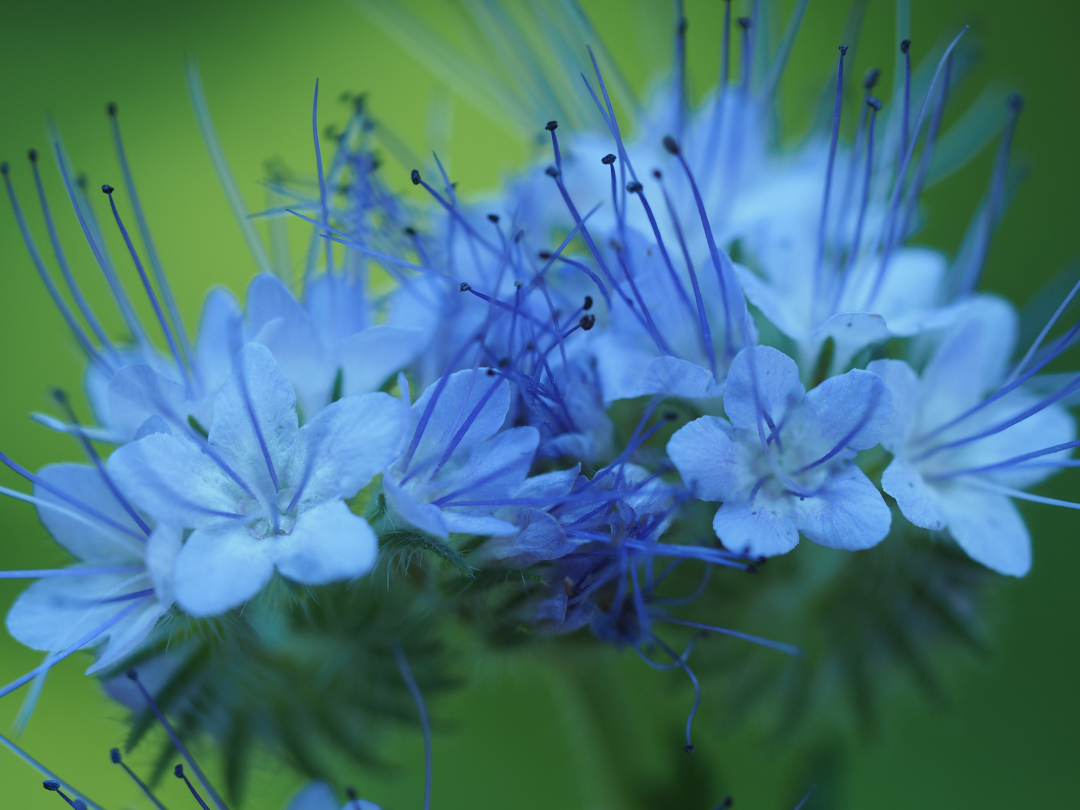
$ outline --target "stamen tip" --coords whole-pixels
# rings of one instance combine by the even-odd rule
[[[488,220],[493,223],[498,223],[500,219],[498,214],[491,213],[486,216]]]
[[[126,675],[130,680],[138,682],[138,675],[137,670],[133,669],[127,670]]]
[[[900,49],[902,54],[908,54],[911,43],[911,39],[904,39],[900,44]]]
[[[583,308],[586,312],[591,309],[593,305],[593,299],[591,296],[585,295]]]
[[[32,148],[28,150],[28,156],[29,160],[32,164],[37,162],[38,157],[38,153],[36,149]]]
[[[641,183],[637,181],[630,181],[627,185],[627,191],[631,193],[639,193],[643,188]]]
[[[9,174],[10,168],[8,161],[0,162],[0,174],[7,175]]]
[[[114,102],[109,102],[106,108],[107,114],[111,117],[116,117],[118,110],[117,104]]]
[[[411,172],[411,180],[414,185],[419,185],[421,182],[421,177],[419,171],[414,168]]]
[[[695,750],[695,746],[691,744],[687,744],[689,745],[684,746],[684,751],[689,754],[694,752]]]
[[[111,195],[115,188],[110,185],[104,183],[101,187],[101,191],[107,195]]]
[[[1014,93],[1009,96],[1007,103],[1010,110],[1014,113],[1019,113],[1024,108],[1024,101],[1023,96],[1017,93]]]
[[[177,763],[174,769],[174,776],[177,778],[184,779],[184,771],[182,763]]]
[[[876,112],[882,110],[882,104],[880,100],[873,96],[868,96],[867,101],[867,105],[872,108]]]
[[[580,327],[585,331],[589,331],[595,325],[596,317],[592,313],[582,316],[579,322]]]
[[[459,289],[460,292],[466,292],[471,290],[471,285],[466,282],[461,282]]]
[[[616,156],[609,153],[602,158],[601,162],[605,165],[609,165],[613,164],[616,160]]]
[[[121,753],[120,749],[114,747],[110,752],[110,759],[113,764],[120,764],[122,761]]]
[[[674,155],[679,155],[679,146],[675,138],[670,135],[664,137],[662,142],[665,149],[670,153]]]
[[[545,170],[545,174],[553,178],[557,178],[560,173],[558,169],[554,166],[548,166]]]
[[[545,125],[545,129],[552,132],[556,130],[558,126],[558,122],[555,120],[551,120]]]
[[[876,68],[871,68],[866,74],[863,84],[864,89],[869,90],[873,89],[875,87],[879,80],[881,73],[880,69]]]
[[[848,51],[848,46],[846,45],[840,45],[839,48],[840,53],[841,57],[844,57]]]
[[[60,783],[56,780],[53,779],[43,780],[42,786],[48,791],[58,791],[60,788]]]

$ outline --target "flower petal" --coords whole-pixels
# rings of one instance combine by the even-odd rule
[[[821,454],[827,453],[840,444],[855,451],[871,448],[878,443],[892,413],[892,401],[889,389],[881,377],[872,372],[855,369],[844,374],[828,378],[806,395],[806,402],[814,410],[815,444]]]
[[[667,446],[667,452],[682,478],[697,498],[707,501],[723,501],[728,499],[738,484],[735,474],[736,458],[738,444],[731,434],[733,429],[725,419],[713,416],[704,416],[685,425],[673,434]]]
[[[1015,505],[1006,495],[957,484],[948,487],[941,499],[941,506],[947,520],[950,534],[971,558],[999,573],[1018,577],[1023,576],[1030,570],[1032,557],[1030,535],[1023,519]]]
[[[37,474],[42,480],[125,528],[136,536],[131,536],[87,514],[85,521],[73,516],[83,512],[39,485],[34,485],[34,496],[46,503],[55,504],[59,509],[38,506],[39,518],[56,541],[73,554],[85,561],[97,564],[113,562],[126,563],[141,562],[139,539],[145,535],[125,510],[96,469],[83,465],[66,463],[45,466]]]
[[[310,464],[310,477],[305,488],[304,500],[351,497],[394,461],[403,449],[408,413],[402,402],[384,393],[372,393],[343,398],[325,408],[300,430],[300,443],[305,455],[304,467]]]
[[[375,391],[393,374],[406,366],[424,346],[425,335],[419,330],[406,329],[384,325],[378,325],[352,335],[342,342],[337,352],[339,366],[342,371],[343,395],[348,396]]]
[[[378,556],[378,538],[365,519],[352,513],[342,500],[334,500],[322,504],[301,514],[288,535],[269,537],[262,541],[268,545],[274,562],[280,572],[289,579],[309,585],[315,585],[358,577],[372,568]]]
[[[238,522],[230,521],[194,531],[187,540],[176,559],[174,578],[176,600],[183,610],[193,616],[202,617],[217,615],[243,604],[262,590],[272,577],[274,566],[271,556],[271,542],[253,536],[248,529]]]
[[[882,489],[895,499],[903,515],[914,525],[935,531],[945,529],[946,518],[941,508],[938,492],[926,482],[922,475],[913,467],[900,458],[894,458],[882,475],[881,481]]]
[[[417,462],[432,455],[439,455],[482,401],[482,405],[457,447],[458,451],[474,447],[494,435],[503,426],[510,403],[510,390],[508,380],[498,376],[489,376],[485,368],[466,370],[451,374],[436,403],[414,456]],[[438,381],[428,387],[411,408],[414,429],[439,385]]]
[[[242,315],[239,304],[232,292],[224,288],[214,288],[207,296],[203,305],[195,347],[197,376],[202,387],[208,393],[215,393],[228,376],[232,368],[234,356],[243,344]]]
[[[193,440],[170,434],[154,433],[119,448],[109,458],[108,469],[118,486],[135,504],[160,522],[183,528],[198,528],[238,513],[245,496],[240,487]]]
[[[450,531],[439,508],[429,503],[422,503],[410,492],[398,484],[392,474],[388,473],[382,479],[384,492],[391,516],[400,519],[406,523],[440,538],[446,539]]]
[[[149,365],[129,365],[120,369],[113,375],[108,387],[110,425],[130,438],[152,415],[158,415],[174,428],[187,417],[188,411],[185,392],[182,386],[156,372]]]
[[[828,480],[824,490],[814,496],[799,500],[793,499],[798,511],[796,519],[799,528],[806,537],[818,544],[832,548],[852,550],[866,549],[875,545],[886,537],[891,525],[892,514],[876,487],[856,465],[850,463],[846,468],[833,474]]]
[[[734,552],[753,557],[764,556],[773,556],[789,552],[799,543],[798,532],[793,521],[785,513],[781,505],[765,502],[752,505],[746,504],[736,506],[724,503],[716,513],[713,522],[714,531],[725,547]]]
[[[805,390],[800,380],[797,364],[790,357],[771,347],[757,346],[739,352],[733,361],[728,375],[724,397],[724,409],[733,426],[757,432],[757,409],[759,404],[775,423],[779,423],[788,409],[803,398]],[[756,398],[754,387],[756,381]]]
[[[902,448],[907,441],[916,420],[919,405],[920,385],[918,377],[912,368],[904,361],[885,359],[873,361],[868,365],[867,370],[880,376],[889,388],[892,399],[892,413],[888,423],[882,432],[880,442],[885,449],[895,454]]]
[[[274,493],[276,489],[271,479],[266,458],[266,452],[279,477],[294,460],[298,430],[296,399],[292,386],[269,350],[260,344],[246,344],[237,356],[233,371],[215,399],[209,434],[210,443],[239,476],[262,492]]]

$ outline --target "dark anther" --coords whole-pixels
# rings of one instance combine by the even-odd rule
[[[351,801],[356,801],[358,798],[358,794],[355,788],[351,786],[347,786],[345,790],[347,798]]]
[[[110,757],[113,764],[119,764],[121,761],[121,753],[119,749],[114,747],[110,752]]]
[[[557,178],[559,175],[559,170],[554,166],[548,166],[545,170],[545,174],[553,178]]]
[[[616,156],[609,153],[603,157],[601,162],[605,165],[609,165],[613,164],[616,160]]]
[[[44,780],[42,784],[45,789],[51,791],[58,791],[60,787],[60,783],[56,780],[50,779],[48,780]]]
[[[667,421],[673,421],[678,418],[678,413],[672,411],[668,411],[663,414],[663,418]]]
[[[623,246],[621,242],[613,238],[608,241],[610,245],[615,251],[619,252],[623,250]]]
[[[118,110],[116,102],[111,102],[107,104],[106,110],[108,115],[112,117],[116,117]]]
[[[695,749],[695,746],[691,745],[687,745],[685,746],[684,747],[684,751],[689,754],[689,753],[693,753]]]
[[[687,18],[683,17],[679,20],[677,28],[677,33],[681,35],[681,34],[685,34],[688,24]]]
[[[88,184],[88,176],[84,173],[79,173],[76,178],[76,182],[78,186],[81,190],[85,191]]]
[[[178,778],[184,778],[184,770],[182,764],[178,763],[174,769],[174,776]]]
[[[28,150],[28,157],[31,163],[36,163],[38,158],[38,153],[36,149],[32,148]]]
[[[487,376],[495,376],[496,372],[493,368],[489,368],[486,373],[487,373]]]
[[[550,251],[542,250],[537,253],[539,259],[546,261],[552,257],[552,253]]]
[[[488,220],[493,223],[498,223],[500,218],[498,214],[488,214],[487,217]]]
[[[64,405],[68,402],[68,398],[66,394],[62,389],[57,388],[51,390],[51,397],[59,404]]]
[[[102,192],[110,196],[114,189],[113,187],[107,184],[103,184],[101,187]]]
[[[665,149],[670,153],[674,155],[679,154],[679,146],[676,140],[671,136],[669,135],[664,137],[662,142]]]
[[[515,244],[519,242],[522,238],[524,234],[524,229],[519,229],[513,234],[512,240]]]
[[[868,106],[872,108],[876,111],[880,111],[882,107],[882,104],[880,100],[873,96],[869,96],[867,99]]]
[[[498,362],[498,368],[502,369],[508,367],[511,362],[509,357],[502,357]]]
[[[737,19],[738,25],[745,30],[748,30],[752,24],[752,20],[748,17],[741,17]]]
[[[558,121],[552,120],[546,123],[545,129],[548,131],[552,131],[556,130],[558,126]]]
[[[658,180],[662,178],[662,172],[658,169],[654,169],[652,172],[653,177]]]
[[[636,181],[630,181],[627,185],[627,191],[631,193],[639,193],[643,188],[640,182]]]
[[[911,44],[911,40],[905,39],[900,43],[900,47],[901,53],[906,54],[908,53]]]
[[[863,84],[864,89],[869,90],[876,86],[881,74],[880,69],[872,68],[866,73]]]
[[[754,574],[758,573],[758,567],[754,564],[748,564],[745,569],[747,573]]]
[[[8,175],[10,170],[9,162],[3,161],[0,165],[0,172],[4,175]]]
[[[731,808],[733,805],[733,797],[728,793],[715,810],[727,810],[727,808]]]
[[[514,281],[514,285],[516,289],[521,289],[524,283],[520,280]]]
[[[845,56],[848,50],[848,46],[844,45],[840,45],[839,49],[841,56]]]
[[[586,314],[580,319],[579,324],[583,330],[588,331],[594,326],[596,319],[595,315],[591,314]]]
[[[403,230],[404,234],[410,237],[416,236],[416,230],[411,226],[406,226]]]
[[[535,350],[536,347],[534,343],[530,341],[526,343],[525,348],[526,351],[531,351]]]
[[[1023,108],[1024,104],[1024,98],[1019,94],[1012,94],[1008,100],[1008,105],[1010,110],[1016,113],[1020,112]]]
[[[419,171],[415,169],[411,171],[411,180],[414,185],[418,185],[421,183],[421,179]]]
[[[369,119],[364,119],[362,126],[362,130],[365,132],[369,132],[374,131],[375,127],[375,122]]]
[[[358,113],[363,111],[366,101],[366,93],[359,93],[353,100],[354,110]],[[371,122],[373,126],[373,122]]]
[[[471,290],[471,286],[466,282],[461,282],[459,289],[461,292],[465,292]]]
[[[126,676],[133,681],[138,681],[138,672],[134,669],[130,669],[126,672]]]
[[[584,301],[583,308],[586,312],[591,309],[593,305],[593,300],[591,296],[586,295]]]

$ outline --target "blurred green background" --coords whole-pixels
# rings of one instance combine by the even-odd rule
[[[184,88],[183,57],[197,56],[221,140],[251,209],[263,206],[263,162],[273,157],[307,173],[313,166],[309,107],[314,79],[322,79],[322,123],[345,120],[346,108],[335,100],[345,91],[367,91],[373,111],[419,153],[426,147],[426,119],[431,99],[448,90],[344,0],[155,3],[45,0],[34,4],[5,2],[0,24],[0,158],[9,159],[26,208],[33,192],[24,155],[30,145],[48,153],[43,122],[55,115],[75,164],[94,187],[106,181],[121,187],[103,106],[116,100],[144,205],[189,328],[194,328],[203,294],[217,283],[241,293],[254,268],[205,155]],[[1024,504],[1035,543],[1035,568],[1023,581],[1002,582],[991,654],[951,669],[948,707],[931,707],[905,684],[892,689],[879,736],[858,749],[840,806],[859,808],[1060,807],[1080,805],[1080,606],[1074,581],[1080,569],[1077,513]],[[1027,101],[1015,145],[1034,167],[994,241],[983,285],[1023,304],[1080,249],[1080,199],[1079,8],[1075,3],[990,0],[913,0],[915,57],[963,23],[971,22],[985,54],[974,84],[1003,79],[1023,91]],[[540,660],[478,665],[468,689],[436,706],[441,728],[435,739],[435,808],[599,808],[605,803],[605,777],[588,758],[589,731],[562,682]],[[0,447],[32,470],[50,461],[79,458],[76,445],[27,421],[28,412],[49,409],[49,387],[80,388],[81,358],[32,270],[5,200],[0,206]],[[123,740],[123,715],[82,672],[90,658],[78,655],[53,671],[22,745],[109,808],[149,807],[108,760],[108,749]],[[781,742],[709,731],[708,693],[699,722],[699,752],[740,808],[791,808],[791,785],[776,774],[792,765]],[[584,2],[632,84],[641,89],[671,56],[669,3]],[[453,173],[463,193],[490,187],[529,155],[529,145],[463,102],[457,104],[449,146]],[[785,79],[785,109],[803,121],[833,60],[848,4],[840,0],[812,0]],[[986,184],[991,156],[985,153],[927,198],[931,226],[918,238],[952,253]],[[682,723],[687,696],[679,681],[612,652],[611,666],[632,670],[632,720],[665,736]],[[65,563],[27,505],[0,500],[0,568],[43,567]],[[356,775],[362,793],[391,810],[420,807],[422,762],[418,736],[403,732],[389,748],[400,769],[387,775]],[[688,2],[691,88],[700,96],[715,76],[721,2]],[[892,2],[871,0],[854,75],[880,64],[891,87],[894,34]],[[27,766],[0,751],[0,806],[24,808],[59,807]],[[276,809],[299,781],[266,761],[257,768],[246,806]],[[44,160],[45,175],[71,259],[90,278],[90,256],[63,201],[54,163]],[[0,638],[0,684],[36,666],[41,656]],[[0,701],[0,729],[7,731],[19,707],[19,694]],[[447,2],[413,3],[436,26],[446,17]],[[1039,491],[1068,498],[1077,478],[1065,475]],[[173,809],[191,805],[171,777],[162,792]],[[24,584],[0,581],[0,610],[5,611]],[[406,171],[390,163],[387,179],[406,190]],[[106,312],[104,289],[91,283],[91,298]],[[149,762],[149,750],[131,756],[137,765]],[[5,470],[0,484],[20,486]]]

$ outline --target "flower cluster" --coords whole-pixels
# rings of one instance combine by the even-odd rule
[[[721,83],[700,106],[690,107],[684,84],[685,20],[677,20],[674,76],[627,122],[610,98],[624,84],[594,56],[574,102],[553,96],[530,125],[550,139],[550,152],[496,193],[466,200],[439,163],[410,174],[430,204],[414,202],[384,184],[373,150],[382,126],[358,103],[325,165],[314,106],[316,184],[278,176],[270,184],[285,202],[255,219],[304,219],[313,226],[307,264],[296,278],[270,261],[224,163],[195,72],[188,77],[203,133],[260,269],[241,304],[226,290],[210,292],[194,340],[184,330],[125,159],[115,106],[109,109],[127,190],[101,187],[156,321],[141,321],[105,243],[88,191],[79,186],[58,139],[53,149],[71,207],[129,333],[115,340],[86,299],[59,240],[35,152],[29,162],[54,260],[48,262],[33,238],[8,163],[2,173],[29,255],[87,363],[86,392],[96,422],[83,426],[63,393],[60,416],[38,415],[39,422],[80,442],[89,463],[50,465],[35,473],[0,455],[34,490],[2,492],[34,504],[50,534],[78,560],[66,569],[1,574],[36,579],[6,618],[11,635],[48,655],[43,665],[0,690],[5,696],[81,648],[99,650],[90,672],[111,672],[133,657],[154,655],[169,626],[235,617],[282,582],[297,595],[385,568],[395,587],[412,572],[391,562],[401,548],[448,564],[420,585],[447,615],[469,620],[457,583],[520,579],[521,595],[496,601],[496,622],[561,635],[588,626],[598,639],[631,648],[653,667],[681,670],[699,687],[687,660],[700,632],[725,634],[797,654],[796,648],[717,625],[723,617],[684,618],[678,609],[705,591],[713,568],[754,572],[766,558],[793,552],[801,537],[834,550],[859,551],[881,544],[900,521],[927,530],[993,571],[1021,577],[1031,567],[1031,540],[1015,500],[1061,503],[1026,491],[1072,461],[1079,376],[1046,371],[1075,341],[1079,323],[1052,338],[1072,293],[1017,360],[1018,315],[1010,302],[976,290],[991,236],[1004,209],[1010,143],[1021,104],[1010,97],[990,188],[957,259],[915,244],[921,191],[931,181],[949,90],[966,64],[960,35],[922,68],[912,69],[908,40],[902,41],[899,91],[888,109],[875,96],[873,71],[853,95],[843,46],[830,86],[828,126],[792,152],[769,148],[773,99],[790,38],[763,73],[754,71],[755,20],[740,20],[743,62],[738,81],[731,81],[730,3],[725,6]],[[669,585],[685,565],[703,567],[706,579],[690,597],[675,597]],[[315,784],[293,807],[334,806],[328,787]],[[144,245],[137,249],[116,203],[125,195]],[[693,522],[698,502],[717,505],[709,533]],[[535,85],[565,67],[537,53]],[[371,5],[391,27],[403,24],[389,4]],[[574,31],[551,46],[572,53],[584,31]],[[839,132],[854,117],[850,144]]]

